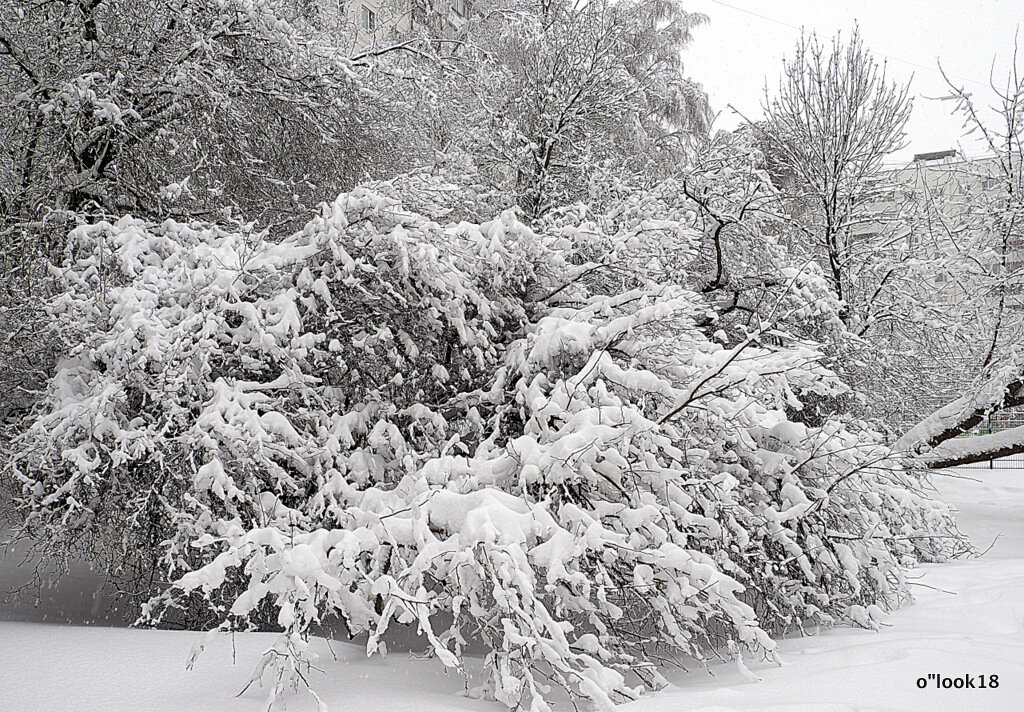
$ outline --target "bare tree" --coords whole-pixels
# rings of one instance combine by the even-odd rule
[[[778,94],[773,100],[766,95],[764,106],[766,121],[757,126],[777,152],[778,162],[793,178],[796,190],[811,207],[812,222],[807,232],[826,260],[833,286],[839,299],[850,300],[852,239],[855,227],[879,216],[867,215],[869,202],[884,188],[875,180],[885,156],[905,146],[904,128],[912,109],[906,88],[888,80],[885,70],[864,46],[856,27],[847,43],[838,35],[829,43],[822,43],[815,34],[800,36],[793,57],[785,61]]]
[[[905,146],[904,129],[912,108],[906,87],[888,78],[885,69],[866,48],[856,27],[847,39],[840,35],[824,42],[814,35],[803,35],[784,67],[777,93],[764,100],[765,120],[748,126],[764,156],[764,164],[781,194],[777,209],[785,226],[779,237],[793,253],[820,261],[833,292],[843,304],[839,314],[845,328],[828,335],[836,368],[868,396],[857,412],[889,430],[894,436],[935,407],[936,398],[955,391],[958,383],[921,378],[922,372],[949,374],[947,355],[971,350],[959,314],[928,281],[947,257],[943,252],[914,250],[917,227],[910,212],[914,190],[912,169],[891,170],[883,164],[887,156]]]

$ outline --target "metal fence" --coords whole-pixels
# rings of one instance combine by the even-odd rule
[[[1011,456],[983,461],[961,466],[968,469],[1024,469],[1024,454],[1011,455]]]

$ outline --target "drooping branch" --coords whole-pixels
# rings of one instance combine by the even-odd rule
[[[937,469],[965,465],[1008,456],[1024,453],[1024,426],[1018,426],[1004,431],[983,435],[959,438],[945,442],[922,457],[926,465],[932,469]]]
[[[978,425],[990,414],[999,409],[1024,405],[1024,378],[1018,377],[1007,383],[995,378],[972,393],[963,396],[935,411],[906,432],[894,445],[894,450],[916,454],[920,454],[928,448],[936,448],[961,435]],[[971,451],[976,457],[972,462],[1004,456],[1010,440],[988,439],[986,435],[970,438],[973,442]],[[1024,430],[1017,434],[1021,442],[1020,449],[1013,452],[1024,452]],[[952,466],[944,464],[932,464],[931,459],[926,458],[930,467]],[[981,447],[987,444],[990,449],[986,451]],[[948,446],[944,452],[950,451],[953,446]],[[951,458],[940,457],[943,462]],[[957,445],[956,450],[963,450]]]
[[[1011,407],[1024,405],[1024,366],[1007,358],[1016,337],[1012,333],[1008,298],[1016,274],[1010,258],[1020,234],[1018,197],[1022,174],[1020,139],[1024,131],[1019,121],[1024,89],[1015,54],[1004,91],[991,84],[1000,101],[996,108],[1001,124],[991,125],[986,122],[970,94],[944,76],[965,126],[980,133],[992,155],[995,175],[1001,183],[994,196],[984,190],[971,199],[970,206],[974,214],[986,216],[977,229],[985,235],[987,249],[994,248],[997,259],[988,265],[980,264],[983,272],[998,278],[994,328],[988,337],[981,366],[994,374],[978,388],[933,412],[904,434],[893,447],[897,450],[921,456],[923,462],[933,468],[955,466],[1024,452],[1024,428],[1020,427],[987,435],[963,436],[992,413]]]

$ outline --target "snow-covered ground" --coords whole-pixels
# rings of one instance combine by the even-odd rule
[[[1009,712],[1024,709],[1024,470],[966,470],[937,482],[942,494],[962,510],[961,526],[982,549],[999,536],[984,559],[923,567],[914,574],[916,603],[892,615],[881,632],[841,629],[780,643],[785,666],[749,665],[762,682],[750,682],[732,663],[714,666],[714,678],[701,671],[674,677],[674,686],[621,708],[623,712],[748,711],[877,712],[901,710]],[[261,709],[262,692],[254,687],[236,698],[272,634],[251,634],[216,640],[189,673],[183,668],[197,634],[5,622],[0,623],[0,709],[39,712],[254,712]],[[437,661],[392,654],[388,661],[368,660],[357,646],[334,642],[335,661],[325,641],[318,641],[323,673],[313,672],[310,679],[331,710],[473,710],[495,712],[497,705],[460,696],[465,686],[459,676],[446,674]],[[935,682],[920,690],[915,681],[932,673],[950,677],[998,675],[998,689],[935,689]],[[289,711],[316,710],[316,703],[306,694],[288,700]]]

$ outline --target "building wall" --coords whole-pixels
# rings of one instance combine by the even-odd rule
[[[375,45],[382,46],[389,42],[416,35],[431,39],[455,39],[473,11],[473,4],[465,0],[316,0],[322,17],[345,32],[355,54]]]
[[[875,219],[868,219],[851,230],[851,242],[873,239],[882,233],[890,236],[888,242],[894,250],[904,250],[923,258],[933,257],[942,252],[968,244],[986,244],[986,238],[983,226],[971,211],[979,196],[989,191],[996,201],[1001,189],[997,159],[986,157],[967,160],[952,150],[920,155],[908,165],[884,171],[877,179],[886,186],[880,197],[866,206]],[[928,285],[921,285],[953,304],[965,296],[960,286],[951,283],[949,275],[939,271]],[[1007,267],[1009,271],[1024,271],[1024,244],[1015,245],[1014,252],[1008,256]],[[1024,295],[1015,295],[1013,306],[1024,309]]]

